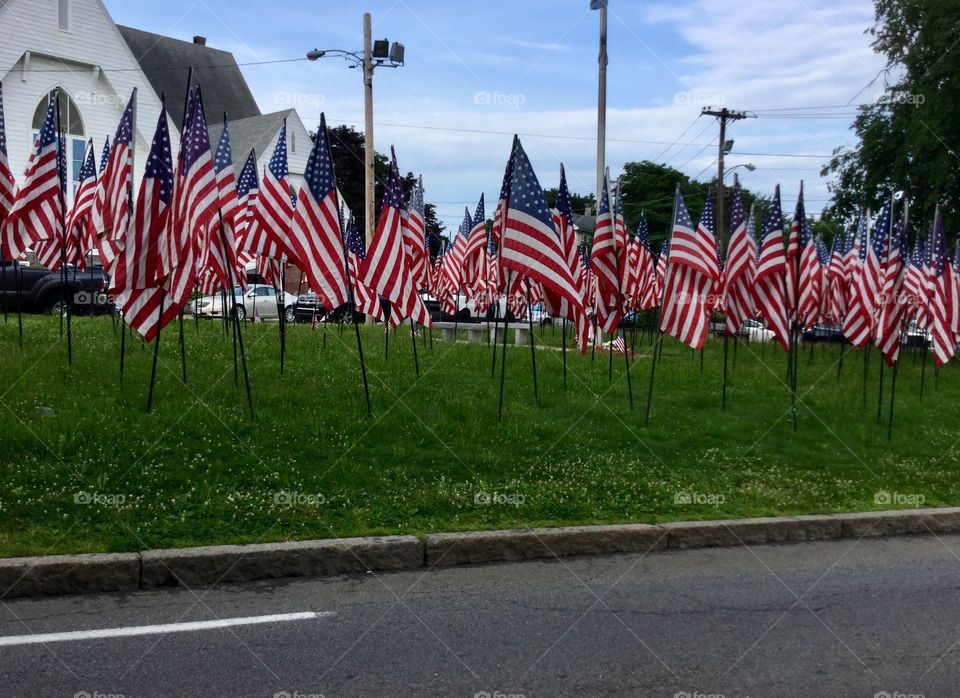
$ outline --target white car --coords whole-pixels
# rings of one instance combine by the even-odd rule
[[[741,328],[740,334],[745,337],[750,341],[769,342],[775,340],[776,333],[765,326],[763,322],[755,319],[746,319]]]
[[[242,287],[233,288],[232,315],[242,321],[248,318],[278,318],[277,292],[271,285],[252,284],[244,294]],[[190,309],[199,317],[223,317],[223,296],[218,294],[199,298],[189,304]],[[281,305],[286,323],[293,323],[295,319],[295,309],[296,297],[284,291]]]

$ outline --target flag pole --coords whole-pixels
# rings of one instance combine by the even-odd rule
[[[654,385],[655,373],[658,355],[662,352],[663,339],[664,334],[658,317],[657,326],[659,334],[657,343],[654,347],[654,351],[651,363],[651,369],[649,379],[647,400],[644,423],[644,427],[647,427],[649,423]],[[662,309],[665,301],[667,283],[667,279],[666,275],[669,270],[669,256],[665,262],[663,286],[661,290],[661,296],[659,305],[659,309]],[[677,205],[680,187],[678,182],[675,190],[673,213],[671,219],[671,227],[676,223]],[[662,315],[662,310],[658,310],[658,315]]]
[[[183,384],[188,384],[184,329],[184,314],[182,306],[178,313],[178,326],[179,344],[181,357],[182,377]],[[194,70],[191,65],[188,69],[188,78],[185,92],[184,107],[181,124],[181,134],[183,134],[186,127],[187,120],[190,103],[190,97],[192,81]],[[134,116],[134,125],[137,119]],[[181,143],[181,156],[183,147]]]
[[[497,353],[497,343],[499,328],[499,319],[500,313],[499,298],[499,294],[495,294],[494,299],[495,306],[494,321],[494,330],[491,344],[492,344],[491,378],[492,380],[495,376],[495,372]]]
[[[509,324],[509,309],[504,313],[504,330],[502,342],[501,359],[501,369],[499,397],[498,416],[498,422],[502,422],[505,374],[507,335]],[[510,273],[507,272],[505,288],[510,289]]]
[[[61,265],[64,287],[67,291],[66,306],[66,325],[68,366],[72,366],[72,297],[68,287],[66,241],[67,240],[66,221],[65,171],[61,170],[61,161],[65,167],[64,136],[61,125],[60,93],[58,89],[56,97],[57,159],[57,167],[58,193],[60,201]],[[63,313],[61,313],[61,335],[63,330]]]
[[[234,368],[235,385],[237,385],[237,354],[238,346],[243,369],[248,405],[250,411],[251,421],[256,419],[253,405],[251,389],[240,321],[238,315],[231,310],[233,330]],[[226,262],[228,274],[228,281],[233,295],[235,266],[227,240],[223,220],[222,207],[218,207],[218,211],[221,242],[227,257]]]
[[[566,318],[562,318],[562,360],[563,368],[564,390],[566,391],[568,387],[567,380],[567,322]]]
[[[350,317],[355,329],[355,334],[364,389],[368,416],[372,416],[372,408],[361,337],[356,310],[355,296],[352,278],[350,271],[347,245],[344,241],[344,232],[341,227],[340,235],[343,252],[344,269],[347,282],[347,286]],[[338,225],[340,225],[340,216],[338,216]],[[335,182],[336,176],[334,171],[333,177]],[[339,200],[339,191],[336,196]]]
[[[532,370],[533,376],[534,400],[535,404],[539,405],[538,386],[535,347],[534,329],[533,325],[531,301],[529,279],[528,281],[526,294],[527,296],[527,305],[528,329],[531,353]]]
[[[411,341],[412,339],[413,355],[417,380],[419,380],[420,375],[418,358],[416,337],[414,321],[412,317],[410,317]]]
[[[157,366],[160,343],[160,339],[162,332],[162,322],[165,299],[165,288],[161,286],[160,291],[160,302],[158,310],[157,323],[157,332],[155,337],[151,373],[148,392],[146,411],[149,415],[152,411],[152,408]]]

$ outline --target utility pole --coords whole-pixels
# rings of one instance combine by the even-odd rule
[[[364,157],[365,179],[365,247],[369,249],[375,227],[375,188],[374,152],[373,95],[373,80],[374,66],[372,60],[372,21],[370,13],[363,13],[363,71],[364,93],[365,123],[365,142]]]
[[[725,108],[718,110],[712,110],[708,107],[702,110],[700,114],[717,117],[720,122],[717,187],[716,218],[715,228],[717,232],[716,238],[719,244],[723,244],[724,236],[724,225],[725,221],[724,212],[724,157],[727,151],[726,130],[727,121],[735,121],[747,118],[744,112],[732,111]]]
[[[599,65],[597,153],[597,164],[596,205],[599,205],[605,167],[606,86],[606,72],[608,60],[607,55],[607,4],[605,0],[601,1],[591,0],[591,9],[600,9],[600,32],[598,61]]]

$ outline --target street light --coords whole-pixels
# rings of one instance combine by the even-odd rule
[[[363,18],[364,47],[362,53],[338,49],[313,49],[305,55],[312,62],[324,57],[340,57],[351,63],[350,68],[363,68],[365,119],[364,137],[365,145],[364,161],[365,177],[365,238],[368,249],[371,243],[375,219],[375,196],[373,108],[373,98],[372,87],[374,70],[378,67],[396,68],[404,65],[405,48],[403,44],[385,39],[372,41],[372,22],[370,13],[364,13]]]
[[[735,165],[729,168],[724,171],[724,177],[732,172],[737,169],[742,167],[751,172],[756,170],[756,166],[751,163],[741,164]]]

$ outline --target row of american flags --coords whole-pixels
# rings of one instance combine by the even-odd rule
[[[634,235],[626,227],[621,189],[604,177],[592,247],[578,245],[563,165],[555,205],[551,208],[520,140],[515,136],[489,230],[483,195],[472,214],[468,209],[453,241],[432,259],[425,222],[422,176],[405,199],[396,157],[392,151],[383,203],[369,250],[340,199],[323,116],[298,192],[290,183],[285,124],[281,127],[272,156],[261,177],[252,151],[236,177],[226,118],[218,143],[211,145],[200,87],[189,89],[179,152],[172,153],[167,112],[161,109],[139,188],[133,181],[136,92],[132,94],[112,140],[105,142],[98,166],[92,141],[87,148],[72,206],[67,207],[64,151],[58,128],[58,98],[55,90],[19,187],[7,164],[0,85],[0,250],[6,259],[18,259],[30,248],[52,270],[66,264],[83,267],[90,251],[96,251],[110,279],[109,292],[122,303],[125,321],[149,341],[182,310],[196,291],[207,294],[245,284],[249,264],[276,286],[287,264],[298,268],[328,309],[348,304],[395,327],[408,320],[419,326],[432,324],[421,292],[428,292],[452,315],[465,293],[480,314],[501,303],[517,318],[541,301],[550,315],[573,323],[581,353],[600,331],[615,335],[626,313],[658,309],[660,331],[697,350],[705,345],[714,313],[723,315],[727,334],[738,335],[748,320],[762,319],[787,350],[792,332],[820,325],[838,326],[854,347],[878,346],[888,364],[895,364],[908,326],[930,334],[937,364],[950,362],[960,344],[960,254],[951,260],[939,212],[927,234],[908,243],[909,211],[891,196],[875,219],[863,210],[855,224],[837,231],[830,248],[811,230],[801,190],[791,222],[785,224],[778,186],[766,213],[745,212],[740,184],[734,183],[726,249],[718,238],[710,196],[695,226],[678,186],[669,237],[657,253],[651,247],[649,225],[642,215]]]

